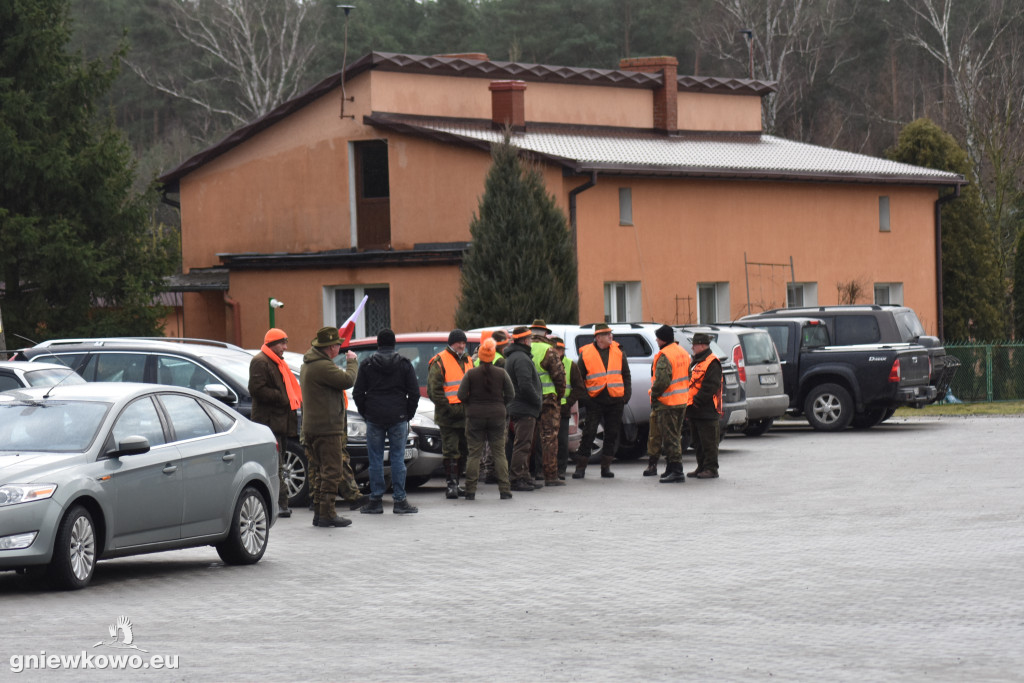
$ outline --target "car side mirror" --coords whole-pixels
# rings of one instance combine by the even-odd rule
[[[229,403],[231,394],[227,387],[222,384],[208,384],[204,386],[204,393],[214,398],[226,403]]]
[[[127,455],[135,455],[149,452],[150,448],[150,443],[146,437],[137,435],[132,435],[124,438],[119,441],[116,449],[109,451],[106,455],[114,458]]]

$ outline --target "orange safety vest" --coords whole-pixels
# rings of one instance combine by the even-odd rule
[[[657,400],[661,403],[668,406],[678,406],[687,405],[690,379],[688,372],[691,359],[688,353],[676,343],[671,343],[660,349],[656,355],[652,364],[652,386],[655,380],[657,362],[662,355],[666,357],[671,365],[672,377],[670,384]]]
[[[713,352],[707,355],[704,360],[699,362],[692,367],[689,390],[687,396],[687,405],[692,405],[693,399],[699,391],[702,384],[708,368],[712,362],[720,362]],[[722,398],[722,387],[721,384],[713,399],[714,405],[719,415],[723,415]]]
[[[608,350],[608,368],[605,367],[595,343],[588,344],[581,349],[580,356],[587,370],[585,381],[586,387],[590,396],[595,397],[606,388],[610,397],[624,397],[624,382],[622,374],[622,368],[623,356],[619,344],[614,341]]]
[[[432,364],[440,358],[443,365],[444,375],[444,394],[450,404],[460,404],[457,394],[460,384],[465,373],[473,367],[473,360],[467,356],[463,364],[451,353],[445,349],[434,356],[427,365]]]

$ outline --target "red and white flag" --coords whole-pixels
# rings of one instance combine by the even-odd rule
[[[368,295],[365,295],[350,317],[347,319],[339,329],[339,336],[342,342],[342,346],[346,346],[354,334],[356,323],[368,300]]]

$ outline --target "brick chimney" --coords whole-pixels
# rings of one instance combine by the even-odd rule
[[[525,96],[526,82],[519,80],[501,80],[492,82],[488,85],[492,95],[492,124],[495,129],[501,129],[509,125],[516,131],[525,131]]]
[[[624,70],[651,73],[661,72],[663,76],[663,84],[654,92],[653,111],[654,128],[658,131],[668,133],[676,133],[678,128],[677,77],[678,61],[675,57],[667,56],[655,56],[657,57],[628,58],[620,60],[619,69]]]

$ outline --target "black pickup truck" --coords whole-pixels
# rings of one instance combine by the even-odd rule
[[[809,318],[783,318],[775,316],[770,319],[742,321],[735,324],[766,329],[772,337],[780,354],[785,389],[790,398],[789,414],[803,414],[814,429],[826,431],[838,431],[850,426],[867,429],[881,422],[897,407],[907,405],[919,407],[935,400],[936,388],[928,383],[931,371],[928,349],[918,344],[902,343],[831,346],[829,332],[823,320]]]

